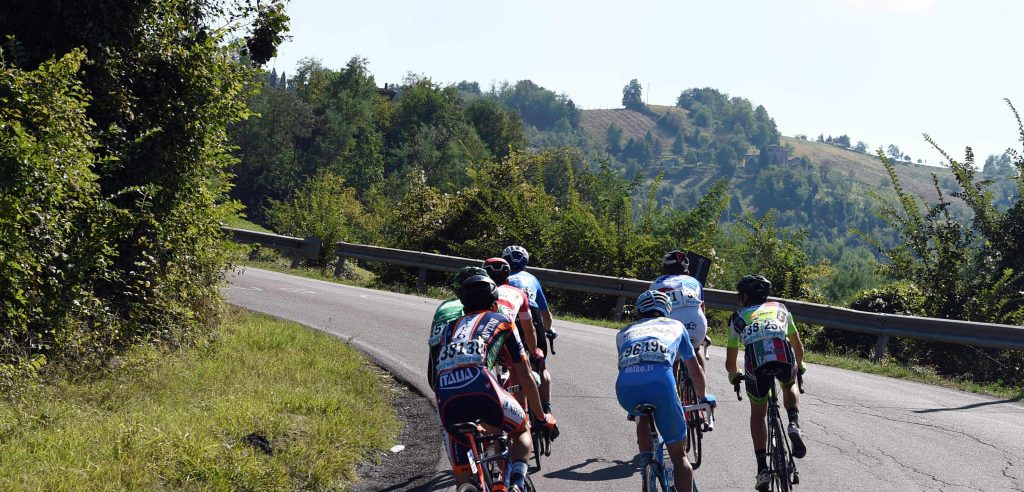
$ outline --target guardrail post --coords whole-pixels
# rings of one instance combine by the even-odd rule
[[[301,262],[302,256],[301,252],[299,250],[295,250],[293,260],[291,264],[290,268],[295,269],[293,268],[298,268]]]
[[[880,335],[877,340],[874,353],[872,359],[874,361],[880,361],[884,356],[885,350],[889,339],[889,335]]]
[[[346,261],[346,257],[338,254],[336,267],[334,273],[334,277],[339,278],[344,274],[345,263]]]
[[[417,286],[417,291],[422,292],[425,290],[425,285],[427,270],[424,266],[419,269],[418,275]]]
[[[626,300],[626,296],[619,296],[616,303],[616,306],[613,313],[613,320],[617,322],[621,321]]]

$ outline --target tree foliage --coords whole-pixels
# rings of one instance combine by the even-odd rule
[[[627,109],[638,110],[646,109],[642,98],[642,88],[637,79],[632,79],[623,89],[622,105]]]
[[[3,180],[5,232],[2,258],[0,324],[8,330],[0,356],[11,362],[38,354],[99,362],[121,348],[143,341],[184,342],[214,318],[226,261],[219,225],[237,207],[226,198],[230,182],[226,170],[233,162],[226,139],[226,126],[247,116],[244,83],[251,71],[241,62],[256,63],[272,53],[288,21],[275,2],[264,3],[187,0],[70,3],[64,2],[15,0],[4,5],[0,34],[12,36],[18,50],[2,60],[4,124]],[[35,266],[25,262],[23,248],[33,248]],[[228,43],[228,33],[246,33],[247,38]]]

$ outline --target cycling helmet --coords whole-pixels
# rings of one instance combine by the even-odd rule
[[[462,285],[464,281],[473,276],[480,275],[487,275],[487,271],[477,266],[467,266],[458,270],[456,274],[453,286],[456,291],[458,291]]]
[[[527,267],[529,260],[529,253],[525,248],[517,245],[513,245],[505,248],[500,256],[507,261],[513,270],[522,270]]]
[[[677,265],[684,268],[688,267],[689,263],[687,255],[679,250],[672,250],[663,256],[663,266],[668,267]]]
[[[751,294],[757,297],[766,297],[771,294],[772,285],[770,281],[761,275],[749,275],[744,277],[736,284],[736,288],[739,293],[744,293]]]
[[[484,261],[483,268],[488,276],[498,285],[501,285],[506,283],[511,271],[511,268],[508,262],[504,258],[490,258]]]
[[[666,293],[655,290],[649,290],[639,295],[635,303],[638,313],[653,312],[658,312],[663,316],[669,316],[671,309],[671,300]]]
[[[494,282],[486,275],[474,275],[465,280],[460,287],[458,293],[459,299],[467,311],[489,309],[498,298],[497,288]]]

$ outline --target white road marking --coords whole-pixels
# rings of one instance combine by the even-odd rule
[[[302,288],[289,288],[281,287],[279,289],[284,291],[303,294],[316,294],[316,292]]]

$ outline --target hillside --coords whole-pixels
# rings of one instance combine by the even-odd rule
[[[690,111],[672,106],[649,106],[647,113],[625,109],[595,109],[582,111],[580,126],[595,141],[605,146],[608,127],[614,125],[622,130],[622,141],[643,141],[649,133],[658,144],[647,162],[638,162],[619,158],[615,161],[630,176],[639,172],[650,179],[662,172],[665,178],[658,198],[661,202],[680,209],[692,207],[714,182],[724,176],[730,176],[734,199],[729,211],[734,215],[747,210],[759,216],[772,208],[779,210],[778,222],[779,226],[794,226],[807,229],[813,237],[827,239],[848,237],[850,229],[881,233],[889,228],[875,215],[879,205],[872,194],[893,198],[893,189],[884,167],[877,156],[860,153],[832,145],[782,136],[778,137],[780,155],[771,164],[760,159],[757,147],[746,144],[744,131],[728,132],[716,123],[702,127],[695,124]],[[953,179],[948,169],[900,162],[896,166],[902,184],[907,191],[933,202],[938,198],[931,176],[937,174],[945,195],[950,196]],[[696,146],[696,135],[702,132],[715,136],[716,142],[743,141],[734,145],[737,157],[730,162],[712,156],[705,149],[721,144],[705,142],[704,147]],[[678,131],[672,131],[657,123],[667,112],[678,115]],[[687,139],[686,150],[680,155],[673,155],[671,147],[678,134]]]

